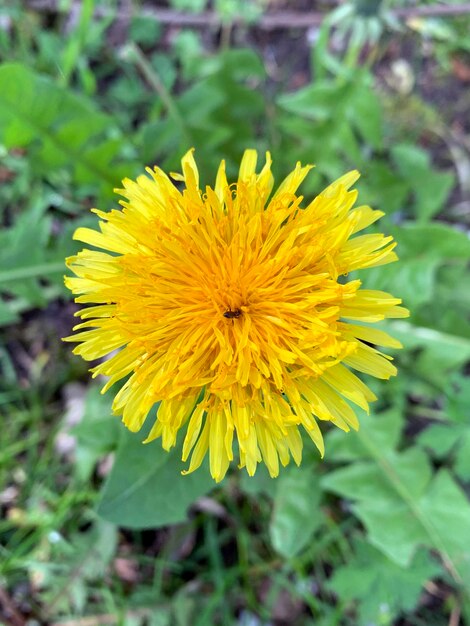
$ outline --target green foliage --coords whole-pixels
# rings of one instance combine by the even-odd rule
[[[208,70],[208,75],[197,81],[178,96],[169,100],[166,111],[157,120],[143,124],[140,130],[141,141],[140,145],[145,161],[160,162],[164,168],[173,169],[178,168],[180,156],[193,145],[196,149],[199,163],[203,172],[213,172],[222,154],[226,157],[230,167],[239,159],[244,149],[252,144],[258,128],[263,122],[265,104],[261,94],[253,90],[250,83],[260,84],[265,78],[265,71],[259,57],[253,50],[228,50],[219,55]]]
[[[470,553],[467,540],[470,529],[470,503],[449,472],[443,469],[433,476],[431,464],[422,450],[414,446],[401,451],[396,450],[400,429],[401,419],[397,411],[393,410],[381,417],[369,418],[362,416],[360,431],[341,442],[332,455],[334,460],[348,460],[348,464],[329,473],[322,481],[322,487],[349,499],[353,502],[353,511],[365,525],[370,542],[401,567],[408,567],[418,547],[422,545],[439,551],[445,563],[457,581],[464,582],[470,574]],[[333,442],[337,437],[336,433],[331,435]]]
[[[36,74],[28,68],[19,64],[6,64],[0,68],[0,142],[7,148],[28,148],[28,156],[35,172],[49,180],[55,171],[65,169],[70,177],[70,183],[81,185],[109,197],[112,189],[134,166],[128,161],[122,163],[123,139],[112,120],[98,110],[92,102],[57,85],[55,81]]]
[[[413,209],[418,222],[424,222],[428,220],[441,210],[455,182],[455,177],[450,173],[433,171],[430,156],[422,149],[412,144],[403,144],[392,147],[391,154],[394,164],[414,198]]]
[[[274,503],[273,515],[270,526],[270,536],[273,546],[279,554],[287,558],[291,558],[303,551],[312,538],[313,533],[321,524],[322,520],[321,511],[319,507],[321,495],[318,479],[313,473],[311,466],[301,468],[293,468],[284,473],[277,482]]]
[[[354,558],[342,567],[337,568],[328,586],[345,604],[356,603],[359,607],[357,623],[362,625],[371,624],[378,624],[382,625],[393,624],[396,616],[400,614],[413,611],[419,599],[423,585],[428,581],[440,574],[440,569],[424,551],[419,551],[407,568],[399,566],[369,544],[358,538],[354,544]]]
[[[118,445],[120,436],[120,429],[118,419],[112,414],[109,397],[104,397],[97,386],[91,386],[87,391],[82,419],[73,429],[73,436],[76,437],[75,464],[77,475],[80,480],[89,480],[95,468],[97,461],[106,454],[115,451]]]
[[[446,391],[447,395],[442,416],[450,420],[431,425],[421,433],[418,439],[420,445],[431,452],[434,458],[443,463],[448,458],[457,476],[464,482],[470,482],[470,417],[468,409],[470,405],[470,385],[465,377],[455,376],[449,379],[450,386]],[[470,359],[467,355],[466,360]]]
[[[450,218],[448,201],[467,207],[465,151],[467,126],[459,121],[450,131],[441,120],[436,140],[436,110],[411,93],[409,129],[399,100],[387,94],[388,33],[400,49],[404,44],[390,10],[404,2],[347,1],[328,15],[309,54],[293,35],[262,35],[246,26],[261,16],[265,2],[216,1],[210,5],[223,23],[220,50],[211,30],[169,29],[137,10],[123,22],[115,21],[117,4],[105,1],[105,17],[95,14],[96,1],[85,0],[71,20],[68,2],[49,20],[13,2],[3,10],[0,37],[0,204],[0,323],[5,327],[0,354],[0,411],[5,425],[0,456],[0,504],[7,512],[0,524],[1,584],[27,614],[24,621],[56,622],[82,618],[140,625],[283,623],[354,626],[450,623],[460,611],[469,621],[470,451],[470,383],[465,366],[470,360],[468,266],[470,251],[465,212]],[[84,368],[59,341],[73,326],[73,308],[63,287],[64,258],[79,249],[71,235],[93,205],[105,209],[117,204],[112,188],[152,164],[175,171],[184,152],[195,145],[203,183],[213,183],[216,165],[225,157],[231,179],[245,147],[271,151],[278,180],[298,161],[316,164],[316,171],[303,190],[307,196],[348,169],[361,169],[360,200],[387,213],[379,228],[395,236],[400,263],[357,274],[367,287],[395,292],[411,310],[410,320],[387,323],[389,331],[403,343],[397,380],[372,384],[379,398],[371,417],[361,415],[358,434],[326,430],[326,458],[320,463],[306,454],[301,468],[287,467],[276,481],[261,467],[253,478],[236,470],[217,488],[204,468],[188,476],[181,476],[180,446],[167,454],[158,442],[142,445],[143,434],[130,435],[111,412],[110,401],[94,384],[87,388],[75,426],[61,419],[63,384],[84,376]],[[407,21],[406,49],[416,46],[411,65],[423,72],[420,85],[426,87],[433,61],[439,62],[445,85],[458,90],[448,72],[456,58],[466,65],[468,19]],[[172,0],[173,9],[200,12],[210,7],[203,0]],[[413,31],[426,39],[431,55],[424,64]],[[71,449],[58,446],[65,428]],[[460,147],[451,156],[441,138]],[[437,94],[440,108],[446,104],[447,91]]]
[[[428,17],[410,22],[410,28],[417,32],[426,40],[432,42],[436,58],[443,66],[448,71],[451,67],[452,59],[459,58],[459,54],[465,59],[470,51],[470,43],[468,37],[468,31],[470,23],[468,15],[464,14],[458,18],[453,20],[447,20],[437,17]]]
[[[30,568],[30,574],[40,581],[44,600],[47,604],[47,611],[50,615],[54,612],[82,612],[89,600],[93,583],[97,582],[106,572],[110,562],[114,555],[117,543],[117,527],[98,519],[90,529],[82,533],[77,533],[68,541],[57,534],[53,535],[52,544],[48,560],[42,562],[38,559]]]
[[[329,79],[318,80],[296,92],[280,95],[277,100],[280,112],[277,122],[282,138],[282,146],[280,151],[284,156],[284,161],[290,160],[317,161],[317,170],[327,178],[338,176],[345,162],[350,166],[360,167],[366,156],[363,151],[365,142],[373,149],[380,149],[383,143],[382,116],[378,97],[371,89],[371,77],[367,72],[359,70],[341,80],[333,81]],[[322,157],[315,158],[316,154]]]
[[[468,321],[468,294],[461,286],[467,271],[466,267],[470,258],[470,242],[464,233],[441,223],[421,225],[411,221],[391,230],[397,239],[400,262],[386,268],[375,268],[368,272],[368,285],[374,288],[388,290],[399,295],[411,310],[412,323],[402,321],[391,324],[391,330],[413,355],[412,377],[419,376],[441,389],[446,387],[447,379],[441,374],[455,370],[470,358],[470,325]]]
[[[62,294],[62,278],[64,267],[63,249],[56,246],[51,246],[52,218],[45,213],[47,208],[36,190],[32,190],[32,199],[31,208],[18,217],[14,226],[3,230],[0,234],[0,294],[9,298],[0,301],[0,325],[10,324],[18,320],[18,314],[28,308],[44,306],[48,301]],[[44,278],[49,282],[44,285]]]
[[[176,447],[169,453],[163,450],[159,440],[143,446],[143,434],[132,434],[121,429],[121,439],[111,473],[104,487],[98,509],[98,513],[107,520],[129,528],[143,528],[158,527],[186,521],[188,508],[196,499],[205,494],[213,487],[213,482],[207,470],[184,476],[180,473],[186,468],[181,461],[181,450]]]

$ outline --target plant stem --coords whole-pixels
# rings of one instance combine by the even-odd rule
[[[193,145],[191,134],[185,122],[173,97],[166,87],[158,74],[150,63],[148,62],[140,48],[136,44],[132,43],[124,48],[123,53],[124,58],[134,63],[152,89],[158,94],[171,117],[180,130],[186,141],[189,147]]]

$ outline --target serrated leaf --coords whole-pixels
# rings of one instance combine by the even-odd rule
[[[370,434],[374,424],[364,416],[361,420],[361,428],[358,433],[352,433],[347,436],[359,438],[369,457],[369,461],[356,462],[329,473],[321,482],[322,487],[338,494],[352,501],[354,511],[367,529],[369,541],[400,566],[407,568],[419,546],[423,545],[439,551],[445,563],[457,582],[462,582],[470,573],[470,549],[467,539],[470,534],[470,502],[446,470],[442,470],[433,478],[430,464],[425,454],[417,448],[410,448],[404,452],[387,451],[377,446]]]
[[[353,602],[358,606],[359,624],[392,624],[401,612],[412,612],[418,601],[423,585],[442,571],[437,562],[433,561],[425,551],[419,551],[408,568],[399,566],[374,547],[361,540],[355,540],[354,545],[354,557],[343,566],[336,569],[327,586],[338,595],[339,599],[346,603]]]
[[[419,443],[424,447],[432,450],[436,458],[444,458],[460,437],[460,428],[447,424],[434,424],[425,429],[419,436],[418,439]]]
[[[413,192],[415,199],[414,209],[419,221],[424,222],[441,210],[456,180],[453,174],[439,171],[433,168],[428,153],[417,146],[410,144],[401,144],[393,147],[391,151],[391,155],[403,177],[410,181],[410,188]]]

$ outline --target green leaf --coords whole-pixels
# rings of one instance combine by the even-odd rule
[[[160,23],[158,21],[150,19],[144,15],[139,15],[138,13],[132,17],[130,25],[130,40],[141,45],[152,47],[158,42],[160,37],[162,28]]]
[[[415,371],[433,382],[440,387],[446,380],[443,376],[443,372],[458,368],[470,359],[470,339],[444,333],[434,329],[415,326],[407,322],[398,321],[386,325],[388,329],[407,349],[421,348],[422,352],[414,362]]]
[[[303,550],[310,541],[313,534],[320,524],[322,519],[322,515],[319,506],[321,494],[318,479],[312,468],[307,465],[300,468],[290,468],[283,473],[277,481],[273,514],[269,530],[272,543],[277,552],[286,558],[291,558]]]
[[[69,168],[75,177],[79,169],[81,180],[99,185],[108,196],[124,174],[131,175],[135,167],[129,163],[123,166],[118,163],[119,152],[123,144],[123,140],[111,119],[99,111],[92,102],[59,86],[50,78],[36,74],[29,68],[20,64],[7,64],[0,67],[0,141],[7,147],[27,147],[31,150],[30,159],[32,164],[41,175],[48,175],[57,168]],[[121,137],[110,150],[98,150],[102,142],[111,138]]]
[[[433,424],[425,429],[419,436],[418,439],[419,444],[425,448],[431,450],[436,458],[441,459],[445,458],[449,453],[461,436],[462,432],[460,426],[449,424]]]
[[[386,290],[403,299],[405,305],[413,312],[431,300],[434,294],[437,271],[440,263],[438,258],[421,257],[409,258],[402,254],[400,244],[398,248],[399,261],[391,265],[371,269],[367,274],[367,287],[382,290]]]
[[[364,202],[369,205],[390,214],[402,209],[409,192],[409,184],[390,167],[389,161],[378,158],[368,163],[362,174],[358,184],[360,191],[361,202]]]
[[[470,481],[470,417],[468,408],[470,399],[470,378],[458,375],[451,378],[447,377],[446,394],[446,403],[443,409],[443,415],[449,418],[447,422],[429,425],[417,438],[420,445],[431,451],[432,455],[439,460],[448,459],[458,477],[465,481]]]
[[[348,117],[357,128],[364,141],[377,150],[382,147],[383,141],[382,111],[379,99],[375,92],[369,86],[358,83],[352,97],[348,103]]]
[[[246,81],[254,78],[261,79],[265,79],[266,71],[262,59],[256,51],[250,48],[225,50],[218,58],[222,63],[224,71],[235,81]]]
[[[442,571],[436,562],[432,560],[425,551],[419,551],[407,568],[399,566],[374,547],[359,539],[354,542],[354,557],[343,566],[337,568],[327,584],[328,588],[337,594],[340,600],[348,604],[352,602],[357,605],[359,619],[356,623],[365,624],[393,624],[400,613],[413,611],[418,601],[424,584]]]
[[[366,418],[364,425],[361,420],[361,426],[367,429],[370,438],[376,448],[386,451],[392,451],[397,447],[401,438],[401,433],[404,421],[400,411],[396,408],[392,408],[376,417]],[[362,460],[370,458],[369,451],[363,444],[360,438],[356,436],[345,436],[342,431],[336,429],[330,431],[326,437],[326,447],[328,460],[333,461],[347,461]]]
[[[240,487],[247,495],[254,497],[264,494],[273,498],[276,492],[277,486],[277,481],[270,476],[265,465],[261,463],[258,467],[254,476],[250,476],[247,472],[243,471],[240,476]]]
[[[470,429],[467,428],[459,443],[455,458],[454,468],[456,473],[463,481],[468,482],[470,481]]]
[[[308,119],[319,121],[325,121],[331,118],[342,103],[347,101],[350,87],[346,84],[338,85],[327,80],[323,80],[306,86],[292,93],[282,95],[278,97],[277,104],[283,109],[289,113],[299,115]]]
[[[374,421],[364,415],[361,419],[361,427],[358,433],[351,433],[348,437],[358,438],[368,460],[356,462],[329,473],[321,480],[322,487],[351,500],[354,512],[367,528],[369,541],[400,566],[408,567],[418,547],[423,545],[438,551],[455,580],[460,583],[470,575],[470,549],[467,539],[470,534],[470,502],[447,471],[442,469],[433,479],[430,463],[422,450],[412,448],[399,452],[378,447],[374,434]]]
[[[442,261],[452,259],[470,259],[470,240],[465,233],[450,226],[440,223],[435,222],[427,225],[420,225],[416,223],[407,222],[393,232],[399,244],[399,250],[400,256],[408,258],[418,256],[432,258],[437,257]]]
[[[3,230],[0,235],[0,295],[5,297],[0,307],[0,324],[14,322],[20,313],[34,307],[44,306],[52,299],[64,293],[63,276],[65,270],[63,250],[57,248],[52,239],[52,219],[45,214],[46,200],[36,188],[30,188],[30,207],[20,214],[12,226]]]
[[[435,424],[428,427],[420,435],[418,441],[424,447],[432,451],[434,457],[438,459],[443,459],[449,456],[456,473],[462,480],[466,481],[470,480],[470,424],[461,424],[449,423],[447,424]]]
[[[38,548],[38,556],[29,563],[30,575],[41,575],[43,599],[48,607],[68,613],[77,611],[82,612],[87,602],[87,597],[95,582],[103,578],[115,553],[117,544],[117,530],[113,525],[98,519],[94,521],[90,529],[83,532],[74,532],[69,543],[59,536],[50,542],[51,559],[46,561],[40,556]]]
[[[391,151],[392,158],[395,162],[399,171],[403,177],[410,182],[410,187],[415,198],[415,204],[414,209],[419,221],[424,222],[437,213],[441,211],[456,179],[453,174],[437,171],[431,165],[430,158],[427,152],[417,146],[410,144],[401,144],[393,147]]]
[[[193,473],[182,477],[181,472],[185,467],[180,459],[181,451],[175,447],[170,453],[162,450],[160,440],[147,444],[142,443],[143,435],[129,433],[123,429],[121,441],[111,473],[103,489],[97,512],[105,519],[125,527],[134,528],[160,527],[165,525],[178,523],[186,520],[188,507],[201,496],[207,493],[216,485],[205,466]]]
[[[401,227],[390,230],[397,242],[397,250],[400,261],[383,267],[373,268],[367,272],[367,287],[389,291],[402,298],[404,302],[413,312],[423,305],[433,300],[436,288],[437,273],[439,268],[451,263],[470,258],[470,241],[466,234],[446,225],[437,223],[426,225],[420,225],[413,223],[405,223]]]
[[[75,466],[78,477],[82,480],[89,479],[98,460],[108,453],[113,451],[117,448],[120,438],[121,426],[117,417],[111,413],[111,397],[102,395],[97,385],[93,385],[87,391],[85,400],[84,413],[81,421],[71,431],[77,440],[75,456]]]
[[[464,337],[470,340],[470,290],[462,289],[468,278],[468,262],[462,259],[452,261],[452,265],[448,264],[440,266],[436,274],[433,298],[433,306],[421,307],[415,314],[414,318],[417,325],[439,329],[443,333]]]

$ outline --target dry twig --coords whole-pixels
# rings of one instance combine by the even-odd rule
[[[144,16],[170,26],[202,28],[207,27],[222,27],[222,18],[214,10],[201,13],[182,13],[174,10],[143,5],[138,12],[140,16]],[[281,11],[263,14],[254,24],[256,28],[267,31],[279,29],[317,27],[322,23],[327,14],[321,12]],[[416,17],[437,16],[446,17],[470,14],[470,2],[456,5],[428,5],[394,9],[392,13],[396,18],[405,19]],[[118,10],[117,14],[111,7],[97,6],[94,14],[99,17],[107,17],[115,15],[120,20],[128,20],[132,15],[128,8]],[[31,9],[42,11],[59,11],[59,0],[29,0],[27,6]],[[236,20],[233,25],[247,24],[242,20]]]

